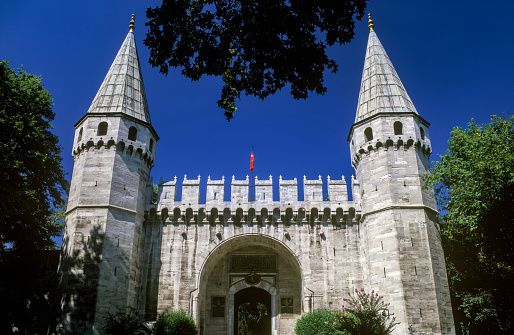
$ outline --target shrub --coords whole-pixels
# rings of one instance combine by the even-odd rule
[[[389,313],[388,304],[384,304],[383,297],[373,291],[367,294],[362,288],[359,292],[356,288],[354,296],[344,300],[347,305],[343,305],[341,310],[332,310],[318,309],[311,313],[304,314],[297,322],[295,329],[296,335],[386,335],[390,333],[397,324],[393,315]]]
[[[373,289],[371,293],[366,293],[362,287],[360,291],[355,288],[355,295],[347,299],[343,299],[348,306],[342,306],[342,313],[335,314],[335,328],[341,330],[346,330],[349,334],[356,335],[388,335],[398,323],[395,322],[395,318],[389,311],[389,304],[384,303],[383,296],[379,296]],[[352,314],[351,318],[347,317]]]
[[[153,335],[194,335],[198,334],[197,327],[193,318],[182,311],[169,311],[165,312],[158,317],[153,327]]]
[[[135,315],[135,310],[131,310],[127,313],[120,311],[114,314],[108,313],[108,315],[105,319],[106,323],[102,330],[105,335],[130,335],[135,333],[139,329],[140,325],[140,321]]]
[[[336,334],[335,329],[333,325],[334,320],[334,316],[332,311],[324,309],[318,309],[312,312],[304,314],[301,318],[297,321],[295,329],[295,334],[300,335],[329,335]]]

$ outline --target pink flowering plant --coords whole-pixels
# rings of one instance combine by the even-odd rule
[[[362,287],[360,290],[356,289],[353,295],[347,299],[343,298],[344,304],[341,309],[342,313],[337,313],[335,322],[338,322],[337,330],[345,330],[348,334],[371,335],[386,335],[391,333],[394,328],[398,323],[395,319],[394,315],[389,312],[389,303],[385,303],[382,296],[373,290],[368,294]],[[352,318],[348,318],[348,315],[352,315]]]
[[[383,301],[383,296],[379,296],[375,291],[368,293],[363,289],[358,290],[356,289],[353,296],[343,299],[344,303],[340,310],[329,310],[323,309],[317,310],[312,313],[304,314],[298,321],[294,332],[298,335],[317,335],[321,334],[332,335],[389,335],[397,324],[393,315],[389,311],[389,305]]]

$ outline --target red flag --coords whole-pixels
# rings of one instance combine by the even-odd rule
[[[251,171],[253,171],[254,165],[254,159],[253,148],[251,154],[250,170]]]

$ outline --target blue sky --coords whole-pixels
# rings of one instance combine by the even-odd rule
[[[326,73],[328,93],[323,96],[314,95],[303,101],[293,101],[287,89],[264,101],[244,96],[239,102],[235,118],[229,124],[216,104],[220,94],[221,82],[218,78],[205,78],[193,83],[181,76],[179,70],[173,70],[165,77],[147,63],[149,53],[143,43],[146,31],[145,7],[158,5],[156,1],[28,1],[4,1],[0,3],[0,59],[10,60],[13,67],[24,66],[25,71],[43,76],[43,83],[54,99],[56,118],[53,124],[63,149],[64,166],[70,179],[73,165],[71,153],[75,122],[85,114],[127,33],[131,14],[136,13],[136,38],[153,126],[161,138],[157,145],[156,165],[151,172],[156,182],[161,176],[167,181],[177,175],[179,182],[186,173],[190,179],[201,174],[203,191],[208,174],[214,179],[229,178],[244,179],[249,172],[250,152],[253,144],[255,157],[255,174],[262,180],[272,174],[277,185],[279,174],[285,179],[298,178],[300,186],[304,174],[309,179],[345,176],[348,181],[354,172],[350,164],[350,152],[346,139],[355,115],[368,34],[367,19],[357,22],[356,36],[350,44],[331,48],[328,53],[338,62],[340,71],[336,74]],[[493,114],[514,114],[514,30],[511,16],[514,11],[514,0],[500,0],[492,2],[459,0],[455,1],[375,0],[369,3],[366,13],[371,12],[376,31],[420,115],[431,123],[430,132],[434,152],[431,161],[444,152],[451,129],[456,126],[465,126],[472,117],[479,122],[487,122]]]

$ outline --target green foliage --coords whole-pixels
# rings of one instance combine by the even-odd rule
[[[356,288],[355,295],[348,299],[344,299],[346,305],[342,306],[341,310],[329,310],[319,309],[311,313],[304,314],[297,322],[295,330],[295,334],[300,335],[316,335],[320,334],[335,335],[386,335],[390,333],[398,323],[396,322],[394,317],[389,312],[389,304],[384,304],[383,297],[372,291],[372,293],[366,293],[362,288],[359,292]]]
[[[337,71],[337,64],[325,54],[327,46],[349,42],[354,37],[354,20],[362,18],[368,0],[313,1],[265,0],[248,1],[238,0],[164,0],[162,6],[147,9],[149,31],[144,43],[150,50],[150,65],[160,68],[160,72],[167,74],[169,67],[182,67],[182,75],[197,81],[204,75],[221,77],[224,84],[218,106],[224,109],[228,121],[237,109],[234,101],[240,97],[241,92],[263,99],[290,84],[290,92],[295,99],[305,99],[311,91],[322,95],[327,90],[323,83],[325,70]]]
[[[238,308],[238,335],[258,335],[257,329],[258,325],[262,318],[269,314],[266,305],[259,302],[246,302],[248,303],[241,304]]]
[[[132,309],[127,313],[120,311],[114,314],[108,313],[108,315],[105,319],[106,323],[102,330],[105,335],[134,335],[139,328],[141,324],[139,320],[136,316],[135,310]]]
[[[440,215],[442,240],[445,253],[453,308],[458,334],[511,334],[514,330],[514,290],[512,286],[514,279],[514,117],[507,118],[492,116],[491,123],[479,125],[472,120],[466,129],[456,128],[452,130],[447,149],[445,153],[431,170],[431,176],[425,176],[426,187],[434,187],[437,201],[442,214]]]
[[[2,182],[0,186],[0,250],[9,249],[24,251],[39,249],[48,249],[56,247],[52,237],[60,235],[62,227],[53,208],[61,209],[64,205],[63,192],[69,188],[62,165],[61,150],[56,136],[51,133],[51,122],[55,115],[52,110],[52,99],[41,83],[41,78],[25,72],[21,69],[16,70],[9,67],[7,61],[0,61],[0,123],[2,127],[0,134],[0,175]]]
[[[153,335],[194,335],[199,334],[194,320],[191,316],[186,315],[185,311],[171,311],[165,312],[158,317],[153,327]]]
[[[295,334],[300,335],[328,335],[335,334],[335,327],[332,325],[335,319],[333,311],[324,309],[318,309],[310,313],[303,314],[301,318],[297,321],[295,329]]]
[[[157,184],[153,184],[152,189],[152,194],[150,202],[152,204],[156,204],[158,199],[158,186]]]
[[[359,290],[355,289],[355,295],[348,299],[344,299],[348,306],[343,305],[341,313],[336,313],[336,328],[349,334],[362,335],[386,335],[390,333],[398,323],[395,322],[395,318],[389,311],[389,303],[385,303],[382,296],[375,292],[367,293],[363,289]]]

